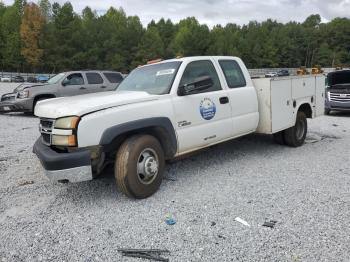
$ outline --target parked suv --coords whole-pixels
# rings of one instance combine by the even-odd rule
[[[61,73],[49,79],[47,83],[25,83],[20,85],[11,93],[3,95],[0,102],[0,112],[34,112],[35,105],[39,101],[52,98],[61,97],[72,96],[84,94],[115,90],[122,81],[123,77],[121,73],[112,71],[73,71]]]
[[[328,114],[332,111],[345,111],[350,112],[350,70],[343,70],[341,71],[337,71],[329,73],[326,80],[326,91],[325,110],[325,114]]]

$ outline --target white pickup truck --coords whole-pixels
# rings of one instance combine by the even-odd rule
[[[35,144],[33,150],[37,155],[51,180],[76,182],[90,180],[100,173],[107,164],[114,163],[116,182],[121,191],[129,196],[137,198],[145,198],[156,192],[162,181],[166,159],[170,160],[193,151],[255,132],[273,135],[278,143],[294,147],[302,146],[307,132],[307,118],[313,118],[323,114],[324,106],[325,81],[323,76],[290,77],[261,79],[252,80],[242,60],[236,57],[226,57],[191,57],[164,61],[137,68],[122,82],[116,91],[65,98],[60,98],[39,102],[34,112],[40,119],[41,136]]]

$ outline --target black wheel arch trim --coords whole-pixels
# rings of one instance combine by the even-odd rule
[[[297,111],[299,112],[300,111],[305,113],[307,119],[308,118],[312,118],[313,116],[313,111],[312,107],[313,108],[311,104],[307,102],[305,102],[300,104]]]
[[[152,131],[151,134],[155,134],[155,136],[160,142],[164,150],[167,159],[171,158],[176,155],[177,149],[177,138],[174,127],[169,118],[165,117],[152,117],[154,118],[149,118],[131,121],[110,127],[104,131],[101,137],[100,142],[100,146],[107,147],[124,134],[133,133],[138,133],[142,133],[143,130],[147,130]]]

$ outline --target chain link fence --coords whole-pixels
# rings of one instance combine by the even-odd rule
[[[24,78],[24,82],[31,78],[35,78],[39,76],[44,76],[50,78],[54,76],[56,74],[51,74],[41,73],[37,74],[31,73],[27,73],[9,72],[5,72],[1,71],[0,74],[0,78],[7,78],[4,80],[8,81],[9,78],[11,82],[12,77],[20,76]],[[272,72],[276,72],[282,70],[288,70],[291,76],[292,75],[296,75],[298,68],[262,68],[260,69],[248,69],[249,72],[252,77],[259,77],[263,76],[268,73]],[[336,69],[334,68],[322,68],[324,71],[324,73],[328,73],[333,71]],[[311,72],[311,68],[307,68],[308,71]]]

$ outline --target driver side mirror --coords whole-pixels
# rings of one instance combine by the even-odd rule
[[[180,96],[184,96],[201,91],[207,90],[208,89],[214,85],[214,83],[211,77],[209,76],[202,76],[204,77],[200,77],[196,78],[194,82],[180,86],[179,85],[178,94]]]
[[[62,81],[62,86],[65,86],[69,85],[70,82],[67,78]]]

